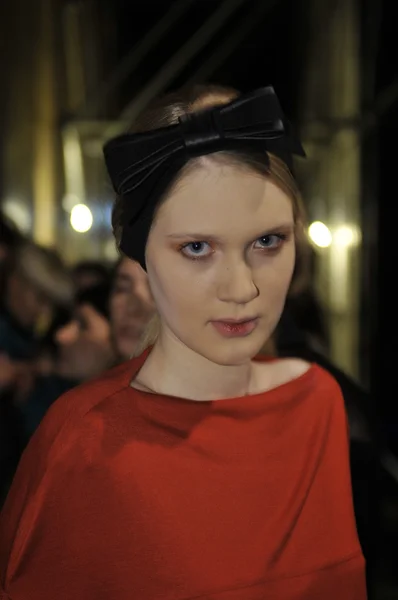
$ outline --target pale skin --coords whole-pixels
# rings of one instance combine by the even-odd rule
[[[292,201],[283,190],[269,179],[243,167],[223,165],[204,156],[198,168],[186,175],[159,208],[148,238],[146,258],[149,283],[160,318],[160,335],[147,359],[132,384],[136,388],[166,395],[201,401],[222,399],[260,393],[298,377],[308,370],[309,364],[296,358],[263,363],[252,361],[276,327],[284,306],[295,263],[294,221]],[[211,323],[215,320],[253,318],[257,317],[257,327],[246,337],[224,338]]]

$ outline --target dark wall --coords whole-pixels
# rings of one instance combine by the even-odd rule
[[[302,16],[306,4],[305,0],[245,0],[239,9],[230,16],[218,32],[169,84],[168,90],[178,88],[185,84],[203,64],[210,60],[219,47],[240,25],[250,12],[259,12],[258,7],[270,8],[261,12],[262,16],[244,40],[239,45],[209,77],[210,82],[234,86],[244,91],[272,83],[276,87],[287,113],[295,120],[298,103],[298,89],[301,78],[301,70],[306,50],[305,22]],[[119,90],[119,110],[129,103],[136,93],[192,36],[208,19],[222,2],[212,0],[190,0],[187,4],[187,9],[169,33],[148,54],[131,77],[126,80]],[[168,3],[155,3],[151,0],[147,3],[136,5],[126,0],[115,0],[113,5],[117,23],[118,55],[120,59],[133,49],[135,45],[154,24],[154,15],[159,20],[176,1]]]
[[[363,22],[364,33],[363,42],[363,96],[364,112],[369,115],[373,112],[376,119],[364,129],[362,162],[363,174],[362,198],[363,202],[364,258],[363,275],[363,350],[368,352],[369,376],[379,412],[385,423],[392,425],[398,422],[398,402],[396,396],[396,387],[398,326],[396,309],[397,261],[398,255],[396,243],[397,235],[397,156],[398,114],[398,58],[397,45],[398,27],[395,15],[396,3],[391,0],[379,2],[369,0],[363,3],[365,8]],[[381,97],[390,99],[386,102],[379,103]]]

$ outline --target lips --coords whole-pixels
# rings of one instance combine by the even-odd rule
[[[230,320],[232,319],[213,321],[211,322],[214,327],[218,333],[225,337],[245,337],[251,334],[256,328],[258,324],[258,318],[250,318],[252,319],[238,320]]]
[[[240,320],[232,319],[219,319],[213,322],[228,323],[226,324],[238,325],[246,323],[253,321],[257,319],[257,317],[247,317],[249,318],[238,319]]]

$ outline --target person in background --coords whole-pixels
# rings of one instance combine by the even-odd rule
[[[60,306],[68,306],[72,299],[73,289],[69,273],[59,257],[54,252],[40,247],[31,242],[23,241],[14,251],[7,261],[3,292],[0,299],[0,500],[8,486],[17,465],[24,446],[24,435],[19,412],[15,400],[22,388],[29,387],[34,377],[34,359],[39,346],[40,328],[44,326],[54,308]]]
[[[100,374],[115,363],[116,356],[113,348],[109,318],[109,307],[110,283],[101,283],[78,292],[76,296],[74,309],[70,317],[61,321],[58,330],[54,332],[55,346],[55,355],[53,371],[39,374],[32,389],[25,400],[19,403],[26,434],[29,438],[37,428],[48,409],[58,397],[75,386]]]
[[[55,252],[41,247],[31,242],[24,242],[18,249],[10,260],[5,280],[4,293],[0,300],[0,353],[4,353],[11,359],[17,361],[30,360],[36,351],[39,330],[49,319],[53,308],[59,306],[69,306],[73,298],[73,287],[69,272],[59,257]]]
[[[148,283],[147,275],[140,265],[127,257],[123,257],[116,267],[110,304],[110,315],[113,339],[116,351],[120,360],[127,360],[135,354],[143,333],[154,311],[154,305]]]
[[[108,268],[102,262],[91,260],[79,261],[73,268],[72,273],[73,279],[76,290],[82,290],[101,283],[106,283],[109,279],[110,273]]]
[[[58,345],[56,339],[56,335],[59,329],[70,321],[73,308],[73,306],[69,308],[61,307],[54,311],[50,322],[43,336],[41,337],[37,353],[36,353],[34,361],[36,376],[44,376],[53,374],[55,370],[58,353]]]

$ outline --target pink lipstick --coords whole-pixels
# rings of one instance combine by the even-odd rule
[[[252,333],[257,326],[258,320],[257,318],[241,321],[228,320],[226,321],[212,321],[211,323],[220,334],[225,337],[243,337],[247,336]]]

